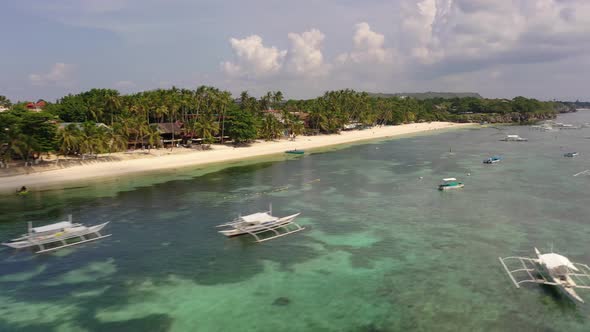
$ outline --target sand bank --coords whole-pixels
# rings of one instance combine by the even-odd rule
[[[13,192],[22,185],[34,190],[67,183],[104,177],[111,177],[137,173],[224,162],[280,153],[291,149],[306,150],[367,140],[380,139],[415,133],[469,126],[471,124],[462,124],[443,122],[432,122],[430,123],[422,123],[379,127],[363,130],[348,131],[333,135],[303,136],[298,137],[293,141],[289,140],[269,141],[271,142],[258,141],[247,147],[235,148],[231,146],[219,145],[213,145],[210,150],[200,151],[195,151],[187,149],[175,149],[176,153],[167,154],[163,149],[155,150],[141,158],[124,159],[119,161],[108,161],[85,165],[74,166],[67,168],[4,177],[0,177],[0,192]]]

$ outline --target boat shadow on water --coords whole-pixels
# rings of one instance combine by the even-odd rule
[[[572,299],[563,293],[560,289],[550,285],[540,285],[539,290],[544,295],[545,295],[541,302],[545,305],[555,307],[559,309],[564,313],[580,313],[578,306]]]

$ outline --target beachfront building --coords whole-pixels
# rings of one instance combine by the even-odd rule
[[[181,121],[170,123],[157,123],[159,133],[160,133],[162,144],[164,147],[177,146],[182,143],[183,139],[184,131],[184,125]]]

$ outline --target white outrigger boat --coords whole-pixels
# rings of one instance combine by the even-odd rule
[[[506,137],[501,140],[504,141],[508,141],[521,142],[525,142],[529,140],[527,138],[523,138],[518,135],[507,135]]]
[[[499,257],[500,262],[517,288],[523,283],[532,283],[550,285],[558,287],[572,300],[584,303],[584,301],[576,292],[576,288],[581,289],[590,289],[590,267],[585,264],[571,262],[567,257],[555,253],[541,254],[537,248],[534,248],[537,258],[521,257],[507,257],[503,258]],[[510,264],[517,269],[511,270],[508,266]]]
[[[305,229],[294,222],[294,219],[301,214],[298,213],[284,217],[276,217],[272,215],[272,207],[270,207],[269,211],[261,212],[239,217],[231,222],[215,226],[218,227],[227,227],[229,228],[218,232],[229,237],[237,236],[247,234],[251,235],[255,238],[256,242],[262,242],[294,233]],[[263,236],[264,233],[270,233],[273,235],[269,237]]]
[[[42,253],[52,251],[71,246],[100,239],[111,236],[111,234],[103,235],[100,232],[109,222],[87,227],[82,224],[72,222],[72,216],[69,215],[68,221],[64,221],[39,227],[33,227],[31,222],[28,223],[28,233],[24,234],[20,237],[1,244],[16,249],[20,249],[31,248],[35,250],[35,253]]]

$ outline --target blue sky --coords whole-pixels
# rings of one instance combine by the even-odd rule
[[[590,99],[587,81],[590,73],[590,1],[582,0],[310,0],[291,1],[271,0],[19,0],[0,3],[0,36],[4,42],[0,56],[0,93],[14,100],[55,99],[68,93],[75,93],[95,87],[116,88],[124,93],[171,86],[194,88],[204,83],[237,93],[245,89],[258,96],[268,90],[282,90],[288,98],[314,97],[326,90],[345,88],[377,92],[451,91],[476,91],[487,97],[510,97],[522,95],[545,99]]]

